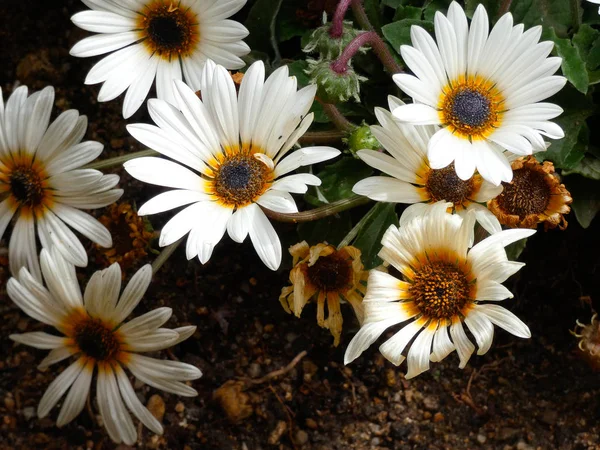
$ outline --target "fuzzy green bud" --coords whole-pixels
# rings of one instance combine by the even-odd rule
[[[367,78],[358,75],[349,65],[343,73],[338,73],[333,70],[331,66],[331,61],[322,59],[318,60],[307,59],[309,68],[305,71],[310,77],[312,83],[317,84],[317,96],[321,101],[334,104],[347,101],[353,97],[358,103],[360,100],[360,82],[365,81]]]
[[[357,151],[362,149],[377,150],[381,148],[381,144],[372,133],[370,126],[363,122],[361,126],[355,129],[345,138],[343,140],[348,146],[351,153],[355,156]]]
[[[341,35],[338,37],[331,35],[331,24],[326,22],[326,16],[324,13],[324,24],[320,27],[314,30],[310,37],[308,42],[302,50],[306,53],[311,53],[318,52],[321,59],[336,59],[342,52],[345,47],[362,31],[352,27],[352,22],[344,21]],[[361,49],[362,53],[367,49]]]

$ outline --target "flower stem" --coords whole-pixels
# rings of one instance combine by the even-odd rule
[[[308,211],[306,211],[295,213],[280,213],[269,210],[261,206],[262,209],[268,217],[279,222],[294,223],[308,222],[318,220],[365,204],[369,202],[369,198],[357,195],[352,196]]]
[[[333,143],[339,141],[344,137],[345,137],[345,133],[341,132],[336,129],[329,130],[310,132],[308,132],[298,139],[301,144],[312,144],[321,145]]]
[[[162,266],[169,258],[174,252],[183,240],[183,237],[177,241],[164,248],[161,252],[152,263],[152,273],[154,276]]]
[[[159,153],[153,150],[149,149],[131,153],[129,154],[112,158],[96,161],[85,166],[82,168],[89,169],[104,169],[109,168],[120,165],[125,162],[139,157],[151,156],[155,156],[159,154]]]
[[[321,102],[324,111],[331,121],[340,131],[348,133],[354,130],[357,126],[344,117],[343,115],[335,105],[328,103]]]
[[[509,12],[512,4],[512,0],[503,0],[500,7],[498,11],[498,17],[502,17],[505,14]]]
[[[353,0],[340,0],[336,8],[336,10],[332,19],[331,24],[329,31],[330,38],[338,39],[342,37],[343,33],[343,21],[346,13],[352,1]]]
[[[356,237],[358,233],[363,227],[365,223],[369,220],[373,214],[375,214],[376,210],[377,202],[363,217],[348,233],[342,240],[337,247],[338,250],[350,244]]]
[[[351,41],[342,52],[336,61],[331,64],[331,69],[338,74],[343,74],[347,71],[350,60],[363,46],[370,45],[388,72],[392,74],[402,72],[402,67],[396,61],[386,45],[379,35],[374,31],[368,31],[360,34]]]
[[[351,5],[354,16],[356,20],[360,27],[368,31],[374,30],[374,28],[370,22],[363,6],[362,5],[363,0],[352,0],[352,5]]]
[[[579,0],[570,0],[570,6],[572,18],[573,28],[573,33],[575,33],[579,30],[580,24],[580,5]]]

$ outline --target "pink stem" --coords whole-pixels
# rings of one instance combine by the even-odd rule
[[[331,64],[331,69],[338,74],[344,74],[348,68],[348,64],[352,57],[358,52],[360,48],[366,45],[370,45],[389,73],[397,73],[402,72],[402,68],[395,60],[387,47],[379,35],[374,31],[369,31],[360,34],[348,44],[336,61]]]
[[[329,32],[330,37],[338,39],[342,37],[343,33],[343,23],[345,15],[352,1],[353,0],[341,0],[338,4],[332,20]]]

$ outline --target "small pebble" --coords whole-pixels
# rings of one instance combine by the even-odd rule
[[[301,446],[306,444],[307,443],[309,438],[308,433],[307,433],[303,430],[298,430],[296,433],[295,439],[297,444]]]
[[[27,407],[26,407],[22,409],[23,417],[27,420],[28,420],[32,419],[35,415],[35,408],[31,406]]]
[[[178,413],[182,413],[185,409],[185,406],[182,402],[178,402],[175,407],[175,411]]]
[[[441,412],[438,412],[434,414],[433,418],[433,422],[438,423],[444,421],[445,417],[444,416]]]
[[[477,438],[478,443],[483,444],[485,443],[487,439],[486,435],[482,434],[478,434],[476,440]]]
[[[150,412],[161,424],[165,413],[165,403],[161,396],[157,394],[155,394],[148,400],[147,407]]]

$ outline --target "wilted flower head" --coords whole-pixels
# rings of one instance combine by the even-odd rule
[[[428,155],[432,168],[441,169],[453,163],[459,178],[467,180],[477,170],[483,178],[496,185],[512,180],[512,171],[504,150],[519,155],[527,155],[547,149],[542,136],[558,139],[564,137],[563,130],[550,120],[561,114],[563,110],[557,105],[539,102],[558,92],[566,82],[566,77],[553,75],[561,65],[561,57],[548,57],[553,48],[552,41],[539,42],[543,27],[538,26],[525,31],[522,24],[514,25],[510,12],[501,17],[490,32],[487,13],[483,5],[478,5],[469,28],[465,13],[458,3],[452,2],[445,17],[439,10],[435,15],[435,41],[423,28],[416,26],[411,27],[412,46],[402,45],[401,52],[403,59],[415,75],[395,74],[394,80],[402,90],[413,98],[415,103],[398,107],[392,113],[401,121],[417,124],[438,124],[442,126],[428,143]]]
[[[123,323],[141,300],[151,281],[152,271],[149,265],[143,267],[133,276],[121,294],[121,271],[117,262],[104,270],[96,272],[89,281],[83,297],[76,277],[75,267],[65,261],[55,248],[51,252],[43,248],[40,258],[46,287],[32,277],[26,268],[21,269],[18,278],[11,278],[7,285],[8,296],[29,316],[57,329],[63,337],[39,331],[9,335],[12,340],[40,349],[52,350],[38,367],[42,369],[72,356],[76,358],[48,387],[38,406],[38,417],[45,417],[68,390],[57,420],[57,426],[64,426],[80,414],[87,400],[95,368],[97,372],[96,394],[100,413],[107,431],[113,441],[130,445],[137,441],[137,431],[128,412],[133,413],[144,425],[157,434],[161,434],[163,429],[161,425],[139,400],[124,370],[126,367],[139,380],[153,387],[182,396],[196,396],[197,392],[183,382],[199,378],[202,374],[196,367],[180,362],[154,359],[138,354],[168,348],[188,338],[195,330],[194,326],[183,327],[173,330],[160,327],[171,317],[172,309],[164,307],[153,310],[128,322]]]
[[[240,56],[246,55],[251,49],[241,40],[248,35],[248,30],[240,23],[227,19],[245,6],[246,0],[145,0],[125,1],[103,0],[82,0],[91,10],[75,14],[71,20],[80,28],[100,34],[83,39],[71,49],[71,55],[79,57],[89,57],[114,52],[97,63],[90,71],[85,80],[86,84],[104,83],[98,95],[99,102],[112,100],[127,90],[123,106],[123,116],[127,118],[137,111],[144,101],[155,79],[157,97],[175,104],[173,79],[184,80],[195,90],[200,89],[202,69],[205,61],[209,58],[229,69],[237,69],[245,66]]]
[[[539,223],[544,223],[545,229],[558,227],[563,231],[568,224],[564,216],[570,212],[570,205],[573,200],[569,193],[555,172],[553,163],[548,161],[540,163],[531,155],[525,159],[520,158],[512,162],[513,178],[510,183],[502,182],[503,190],[501,194],[488,202],[488,207],[493,214],[495,214],[501,224],[511,227],[536,228]]]
[[[78,266],[86,266],[88,261],[87,251],[69,226],[102,247],[111,247],[112,241],[109,231],[93,217],[80,209],[93,209],[103,207],[114,202],[121,197],[123,191],[115,188],[120,178],[116,175],[104,175],[97,170],[80,168],[98,157],[103,149],[102,144],[92,141],[81,142],[87,128],[87,117],[79,115],[76,110],[69,110],[62,113],[50,124],[50,118],[54,101],[54,88],[48,87],[29,96],[26,85],[14,90],[5,105],[0,91],[0,238],[3,236],[12,218],[16,217],[9,243],[9,261],[12,274],[17,275],[21,267],[25,266],[35,278],[41,280],[36,239],[36,232],[42,247],[56,246],[59,252],[69,261]]]
[[[380,337],[387,328],[404,322],[401,329],[378,348],[384,356],[396,366],[405,361],[404,350],[415,337],[409,349],[407,378],[413,377],[429,369],[430,361],[439,362],[456,349],[460,360],[459,368],[464,368],[475,349],[463,326],[464,322],[476,339],[479,355],[485,354],[493,342],[494,324],[519,337],[526,338],[531,336],[528,327],[511,312],[495,303],[513,296],[501,283],[521,268],[524,264],[508,260],[504,247],[511,243],[532,235],[534,230],[512,230],[502,231],[490,236],[469,249],[475,218],[471,212],[464,219],[446,212],[449,204],[440,201],[401,227],[390,226],[382,240],[383,248],[378,255],[401,274],[401,278],[379,270],[371,270],[363,303],[364,319],[362,326],[345,351],[345,364],[350,363]],[[488,300],[494,303],[481,303]]]
[[[363,269],[360,250],[348,245],[338,250],[334,247],[325,243],[321,243],[311,247],[304,241],[293,246],[289,250],[293,258],[293,267],[289,278],[292,286],[283,288],[280,297],[281,304],[288,313],[293,313],[299,318],[305,305],[311,300],[315,300],[317,304],[317,321],[319,326],[329,329],[334,338],[334,347],[339,344],[343,321],[340,306],[343,301],[350,303],[359,321],[362,322],[362,295],[365,289],[361,282],[365,280],[367,273]],[[325,302],[327,302],[328,316],[325,320]]]

